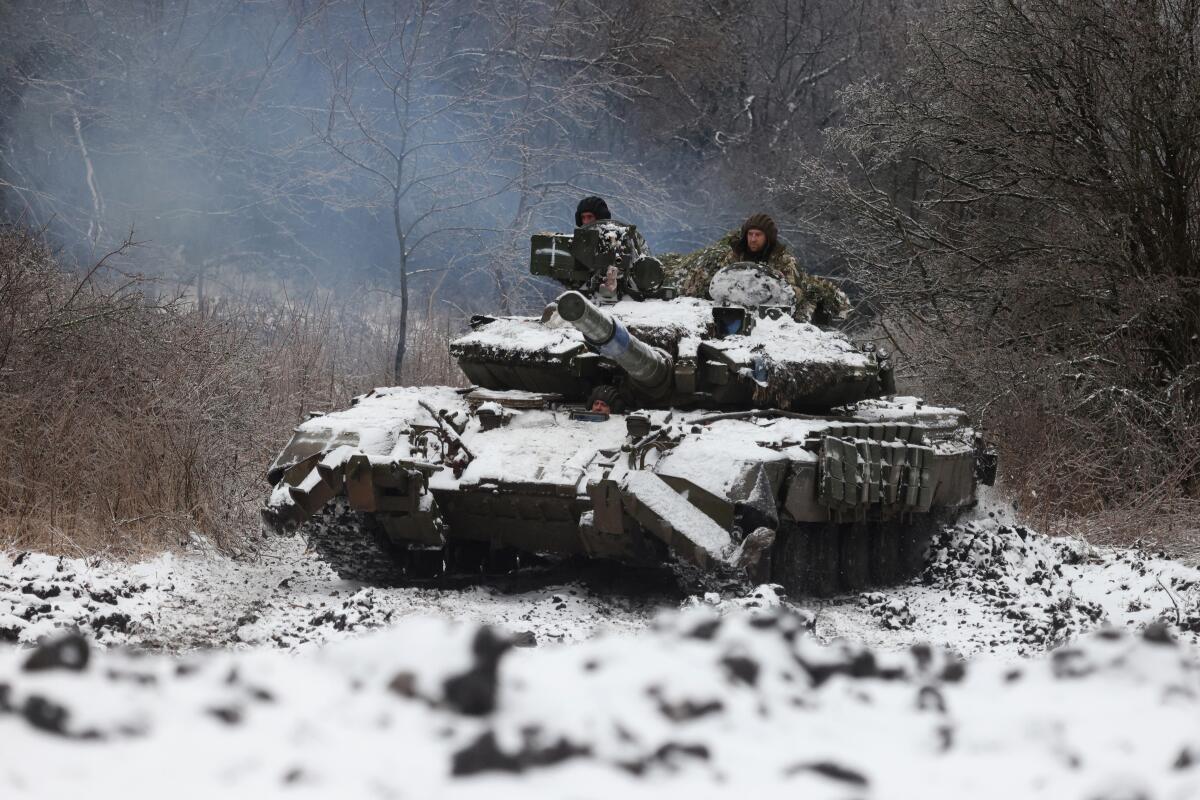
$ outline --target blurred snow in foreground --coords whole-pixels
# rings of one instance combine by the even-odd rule
[[[782,607],[756,613],[698,608],[667,614],[638,636],[607,634],[574,644],[515,648],[487,627],[412,616],[389,628],[298,655],[265,648],[177,657],[88,650],[84,638],[69,634],[30,652],[9,648],[0,653],[0,787],[5,797],[245,796],[578,797],[709,796],[754,790],[810,797],[1045,798],[1194,797],[1200,792],[1200,676],[1193,655],[1157,625],[1140,634],[1106,630],[1022,664],[983,658],[964,663],[942,649],[919,646],[890,653],[851,643],[822,644],[805,632],[806,618]]]
[[[202,551],[128,565],[14,554],[0,555],[0,637],[14,643],[0,646],[0,797],[270,796],[501,797],[723,796],[757,790],[769,796],[970,798],[1186,798],[1200,796],[1200,571],[1140,550],[1094,549],[987,518],[946,530],[934,543],[923,579],[904,586],[795,607],[767,586],[742,597],[690,597],[616,576],[568,582],[554,576],[507,586],[367,588],[337,580],[294,541],[276,541],[255,560],[243,562]]]

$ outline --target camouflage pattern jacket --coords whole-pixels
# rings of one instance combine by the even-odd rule
[[[849,300],[843,291],[829,280],[807,274],[800,269],[795,258],[781,241],[765,263],[776,271],[792,286],[797,298],[796,319],[821,324],[830,324],[845,317],[850,307]],[[662,259],[669,278],[678,284],[682,295],[707,298],[709,284],[714,274],[722,267],[739,260],[733,249],[741,233],[733,230],[716,244],[687,255],[667,254]]]

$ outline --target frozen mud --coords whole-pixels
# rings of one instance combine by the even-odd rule
[[[817,797],[979,797],[1180,798],[1200,796],[1200,571],[1140,549],[1098,549],[986,518],[948,529],[935,539],[923,576],[908,585],[825,601],[793,603],[769,585],[739,596],[686,596],[664,575],[608,568],[554,569],[489,581],[381,589],[339,581],[296,540],[267,540],[253,557],[233,559],[202,548],[131,565],[12,553],[0,555],[0,658],[0,797],[244,796],[249,795],[408,797],[467,796],[721,796],[749,791]]]
[[[80,634],[62,634],[32,650],[0,650],[0,786],[6,797],[253,796],[456,797],[704,797],[766,792],[767,796],[975,798],[1186,798],[1200,793],[1200,677],[1194,655],[1157,624],[1136,633],[1107,628],[1029,661],[1014,663],[983,657],[964,662],[947,650],[921,645],[893,651],[849,642],[822,644],[807,632],[808,618],[778,607],[721,614],[708,607],[668,613],[636,635],[608,632],[568,645],[522,647],[488,627],[414,615],[378,631],[297,655],[266,647],[175,656],[92,649]]]
[[[839,637],[896,650],[926,641],[962,654],[1028,655],[1047,650],[1102,625],[1137,630],[1159,620],[1172,625],[1187,643],[1200,638],[1200,570],[1143,549],[1092,548],[1077,540],[1045,537],[1023,526],[985,519],[947,528],[934,539],[923,575],[906,585],[821,601],[789,601],[767,586],[745,597],[688,597],[665,571],[635,570],[617,565],[568,564],[485,580],[460,579],[398,588],[377,588],[340,580],[298,539],[266,539],[258,552],[234,560],[202,546],[137,564],[86,561],[32,553],[0,554],[0,640],[29,645],[63,626],[77,628],[101,645],[129,644],[163,650],[269,646],[296,650],[391,625],[410,615],[488,624],[506,632],[529,635],[541,644],[588,639],[601,631],[638,632],[663,608],[700,604],[719,609],[782,604],[803,608],[815,616],[815,635],[826,642]]]
[[[93,563],[32,553],[0,555],[0,639],[28,645],[61,626],[75,627],[103,646],[134,645],[142,649],[182,652],[194,649],[269,646],[296,650],[394,624],[406,616],[425,616],[488,624],[509,632],[528,634],[543,643],[573,641],[591,636],[601,628],[640,630],[661,606],[679,603],[679,594],[664,574],[649,574],[643,583],[630,582],[642,575],[614,575],[604,570],[577,569],[569,582],[559,573],[540,571],[484,581],[446,581],[444,585],[378,588],[341,580],[297,539],[266,539],[260,551],[237,560],[202,547],[136,564]],[[616,586],[611,593],[594,584],[599,580]]]

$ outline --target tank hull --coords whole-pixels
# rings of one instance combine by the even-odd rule
[[[891,582],[911,574],[929,525],[974,501],[976,452],[959,412],[907,399],[861,402],[832,415],[808,415],[774,409],[727,412],[668,409],[625,414],[595,414],[554,394],[424,387],[374,390],[347,409],[301,423],[269,472],[277,481],[263,516],[272,530],[303,532],[346,578],[375,581],[505,565],[533,554],[615,559],[634,564],[679,563],[712,573],[778,581],[795,594],[827,594]]]

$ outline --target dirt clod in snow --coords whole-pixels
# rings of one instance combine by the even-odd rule
[[[767,584],[746,593],[690,597],[628,571],[587,566],[472,584],[375,588],[339,580],[297,540],[268,540],[256,560],[233,560],[207,549],[130,565],[0,553],[0,637],[16,643],[0,647],[0,741],[6,742],[0,796],[116,795],[127,787],[128,772],[113,765],[138,763],[146,787],[165,795],[181,785],[212,797],[252,786],[256,794],[341,791],[356,796],[631,796],[749,792],[831,798],[909,787],[915,774],[929,799],[1094,796],[1115,786],[1134,786],[1147,797],[1200,796],[1200,678],[1196,645],[1200,603],[1200,572],[1139,549],[1096,549],[990,519],[949,528],[936,536],[923,577],[903,586],[798,607]],[[167,652],[135,655],[122,645]],[[25,669],[36,658],[50,668]]]
[[[206,548],[132,564],[0,553],[0,664],[0,741],[6,742],[0,796],[116,795],[128,776],[113,765],[136,762],[160,795],[184,783],[214,797],[251,784],[258,793],[341,790],[354,795],[498,797],[516,793],[588,797],[723,793],[768,785],[770,794],[842,797],[906,786],[918,774],[930,799],[1096,796],[1125,784],[1150,797],[1200,796],[1200,677],[1200,571],[1139,548],[1099,548],[983,518],[937,533],[922,577],[904,585],[824,601],[790,600],[769,584],[744,592],[685,597],[669,574],[575,563],[493,579],[378,588],[340,580],[297,539],[267,539],[255,558],[230,558]]]
[[[747,593],[684,597],[670,576],[584,564],[504,578],[442,586],[372,587],[340,580],[297,539],[267,539],[256,559],[232,559],[208,549],[164,556],[140,564],[102,563],[34,554],[0,554],[0,640],[29,646],[60,629],[75,628],[103,647],[126,643],[178,652],[197,648],[270,646],[296,650],[394,625],[407,615],[424,614],[486,623],[519,646],[545,646],[589,638],[604,630],[635,632],[650,626],[661,607],[707,608],[721,615],[746,611],[766,625],[780,624],[774,611],[785,607],[799,612],[786,623],[830,641],[841,636],[886,649],[903,649],[925,640],[963,653],[1034,654],[1106,625],[1139,629],[1163,620],[1188,642],[1200,640],[1200,571],[1141,549],[1092,548],[1076,540],[1047,538],[1028,528],[984,519],[948,528],[935,536],[925,571],[918,581],[865,594],[823,601],[785,599],[774,586],[762,585]],[[694,635],[702,638],[709,632],[700,624]]]
[[[444,685],[444,695],[447,706],[463,714],[477,716],[489,714],[495,707],[498,678],[498,669],[501,657],[513,645],[510,639],[498,635],[489,627],[483,626],[476,632],[472,646],[474,662],[467,671],[447,679]]]
[[[86,668],[89,660],[90,648],[87,639],[77,632],[69,632],[48,637],[35,648],[23,664],[23,671],[34,672],[58,669],[80,671]]]
[[[823,637],[845,636],[873,643],[898,645],[922,639],[949,646],[965,654],[980,652],[1031,654],[1057,647],[1088,631],[1107,626],[1142,628],[1164,619],[1194,643],[1200,639],[1193,627],[1191,608],[1200,608],[1200,571],[1140,548],[1095,548],[1075,539],[1045,537],[1026,527],[983,519],[945,528],[933,537],[926,566],[920,578],[910,584],[860,596],[857,611],[838,600],[820,606],[817,630]]]
[[[911,628],[917,620],[908,605],[904,600],[892,598],[881,592],[870,592],[862,595],[860,602],[871,614],[880,620],[880,624],[885,628],[894,630]]]
[[[602,798],[751,792],[833,799],[865,790],[896,794],[919,778],[923,798],[1091,797],[1084,790],[1138,781],[1149,797],[1187,797],[1200,791],[1200,771],[1192,767],[1200,739],[1200,677],[1195,650],[1148,627],[1145,634],[1109,629],[1023,663],[1019,680],[1011,679],[1012,666],[988,656],[964,663],[943,648],[928,645],[898,651],[847,642],[823,644],[786,608],[763,613],[696,607],[663,614],[636,636],[613,631],[571,644],[524,649],[508,647],[503,636],[482,625],[406,616],[393,626],[291,653],[265,648],[171,656],[98,649],[84,670],[25,672],[17,648],[0,648],[0,686],[7,686],[0,727],[6,746],[0,791],[59,796],[84,785],[96,796],[110,796],[127,786],[128,771],[113,764],[139,763],[140,785],[159,793],[183,785],[200,795],[251,787],[261,796],[296,791],[290,776],[303,764],[303,785],[366,796],[562,796]],[[467,714],[449,700],[450,684],[482,663],[495,668],[491,708]],[[154,682],[119,679],[130,674],[154,675]],[[72,741],[84,737],[100,740],[86,748]],[[253,691],[269,685],[270,701]]]

